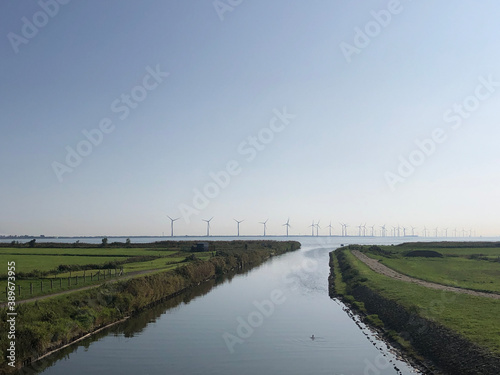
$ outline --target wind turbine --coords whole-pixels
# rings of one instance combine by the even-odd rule
[[[268,220],[267,218],[266,221],[262,222],[260,222],[258,223],[263,224],[264,234],[265,237],[266,235],[266,229],[267,225],[266,224]]]
[[[347,229],[349,225],[348,224],[344,224],[345,230],[345,236],[349,236],[348,235]]]
[[[424,226],[423,230],[424,236],[425,238],[427,233],[427,228]]]
[[[411,228],[412,230],[412,236],[414,236],[414,230],[417,228],[412,226]]]
[[[339,223],[341,226],[341,236],[345,236],[344,226],[345,224],[340,222]]]
[[[214,217],[210,218],[209,220],[203,219],[201,220],[207,222],[207,237],[211,236],[210,235],[210,223],[211,221]]]
[[[454,231],[454,237],[457,237],[457,229],[455,226],[453,233]]]
[[[316,228],[316,236],[319,236],[319,231],[320,227],[319,224],[320,220],[317,220],[319,221],[315,224]]]
[[[386,236],[386,226],[385,224],[382,226],[380,226],[381,230],[381,236],[384,237]]]
[[[311,225],[308,227],[311,227],[311,236],[314,236],[314,229],[315,227],[314,220],[313,220]]]
[[[396,237],[396,231],[397,227],[393,226],[393,228],[392,226],[393,230],[392,233],[393,231],[393,236]]]
[[[445,233],[445,237],[447,237],[448,228],[444,228],[446,229],[443,229],[444,233]]]
[[[174,222],[181,218],[178,218],[172,219],[168,214],[167,216],[171,221],[171,237],[173,237],[174,233],[173,226],[174,228]]]
[[[436,227],[435,230],[435,237],[438,237],[438,227]]]
[[[332,234],[332,227],[331,222],[330,220],[330,224],[326,227],[329,228],[329,235],[331,238]]]
[[[241,222],[245,221],[243,220],[238,221],[238,220],[235,219],[233,220],[237,222],[237,235],[239,238],[240,234],[239,227]]]
[[[374,229],[375,225],[373,225],[369,228],[371,228],[371,237],[375,236],[374,235]]]
[[[361,225],[357,226],[358,228],[358,236],[361,237],[361,234],[363,225],[359,224]]]
[[[403,237],[406,237],[406,230],[407,228],[406,227],[402,227],[403,231]]]
[[[290,219],[288,218],[286,223],[283,224],[283,226],[286,226],[286,235],[288,238],[289,234],[289,228],[290,226],[289,221]]]

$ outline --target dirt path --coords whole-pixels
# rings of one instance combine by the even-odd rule
[[[484,297],[498,299],[500,299],[500,294],[487,293],[475,291],[468,289],[458,288],[425,281],[407,276],[397,272],[382,264],[377,260],[369,257],[362,253],[356,250],[352,250],[352,254],[374,271],[376,272],[395,279],[420,285],[433,289],[442,290]]]
[[[67,294],[79,291],[87,290],[92,288],[96,288],[106,283],[112,283],[125,280],[139,275],[150,273],[158,271],[159,270],[145,270],[143,271],[136,271],[128,273],[123,277],[113,279],[110,281],[104,282],[99,284],[95,284],[83,287],[67,290],[51,294],[44,295],[22,300],[16,300],[16,306],[23,303],[32,302],[49,298],[53,297]],[[0,303],[0,308],[6,307],[8,302]]]

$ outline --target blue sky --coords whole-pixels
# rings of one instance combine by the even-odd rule
[[[234,219],[243,220],[241,234],[260,234],[263,220],[269,218],[268,234],[284,234],[283,223],[290,217],[291,234],[306,234],[312,219],[324,228],[331,220],[335,233],[341,232],[339,222],[348,222],[353,235],[358,224],[436,228],[472,228],[480,235],[500,235],[499,153],[500,125],[500,30],[497,25],[500,6],[497,2],[368,1],[364,2],[282,0],[160,1],[69,1],[43,0],[0,3],[1,124],[0,153],[0,234],[91,235],[158,235],[171,233],[167,216],[182,217],[176,224],[176,234],[205,234],[205,220],[213,216],[212,234],[233,234],[236,230]],[[216,189],[211,175],[224,170],[231,161],[237,170]],[[83,132],[95,132],[103,121],[109,123],[91,145]],[[198,191],[209,196],[201,206],[192,202]],[[72,168],[66,160],[70,152],[82,153]],[[415,142],[428,145],[425,154]],[[442,136],[427,142],[436,131]]]

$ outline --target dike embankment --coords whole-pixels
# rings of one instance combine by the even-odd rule
[[[190,262],[177,269],[138,277],[122,281],[107,284],[91,289],[18,305],[16,309],[15,356],[14,366],[10,365],[5,354],[0,360],[0,374],[7,374],[17,372],[21,374],[33,374],[44,368],[43,358],[108,327],[123,321],[151,306],[179,295],[193,287],[228,274],[245,272],[261,264],[271,257],[300,249],[300,243],[295,241],[280,242],[270,241],[259,241],[261,245],[259,249],[216,252],[215,256],[206,261],[199,260]],[[0,352],[8,354],[10,342],[7,338],[10,326],[4,318],[0,323],[0,331],[2,335],[0,342]],[[8,311],[4,307],[0,312],[5,317]]]
[[[385,339],[389,341],[415,359],[416,363],[426,368],[428,374],[471,375],[500,375],[500,357],[466,339],[457,333],[445,327],[438,323],[422,317],[418,313],[407,308],[371,289],[356,277],[355,269],[342,254],[348,248],[343,248],[330,253],[330,268],[329,287],[330,297],[340,299],[354,312],[363,318],[364,322],[383,334]],[[335,284],[337,277],[341,276],[344,291],[340,295]],[[373,319],[365,319],[376,314],[384,326],[373,326]],[[399,345],[397,336],[409,343],[411,347]]]

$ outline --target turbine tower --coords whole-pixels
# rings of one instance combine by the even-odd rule
[[[319,231],[320,227],[319,224],[320,220],[317,220],[319,221],[315,224],[316,230],[316,236],[319,236]]]
[[[311,227],[311,236],[314,236],[314,229],[315,227],[314,220],[313,220],[311,225],[307,227]]]
[[[266,230],[267,224],[266,224],[268,220],[267,218],[266,221],[262,222],[260,222],[258,223],[263,224],[264,234],[263,234],[265,238],[266,234]]]
[[[181,218],[178,218],[172,219],[168,214],[167,216],[171,221],[171,237],[175,236],[174,235],[174,222]]]
[[[373,226],[370,226],[371,230],[371,237],[375,236],[374,235],[374,229],[375,225],[371,225]]]
[[[286,223],[283,224],[283,226],[286,226],[286,235],[288,238],[289,234],[289,228],[290,226],[289,221],[290,219],[288,218]]]
[[[210,235],[210,223],[211,221],[214,217],[210,218],[209,220],[203,219],[201,220],[204,221],[207,223],[207,237],[211,236]]]
[[[406,227],[402,227],[403,231],[403,237],[406,237],[406,230],[407,228]]]
[[[362,229],[363,225],[361,223],[358,227],[358,236],[361,237]]]
[[[414,236],[414,230],[417,228],[412,226],[411,228],[412,230],[412,236]]]
[[[386,236],[386,226],[385,224],[382,226],[380,226],[381,230],[381,236],[384,237]]]
[[[326,227],[329,228],[329,235],[331,238],[332,234],[332,225],[330,220],[330,224]]]
[[[244,221],[245,220],[241,220],[239,221],[235,219],[234,220],[236,223],[237,221],[237,234],[238,238],[240,236],[240,232],[239,227],[240,227],[240,223]]]

